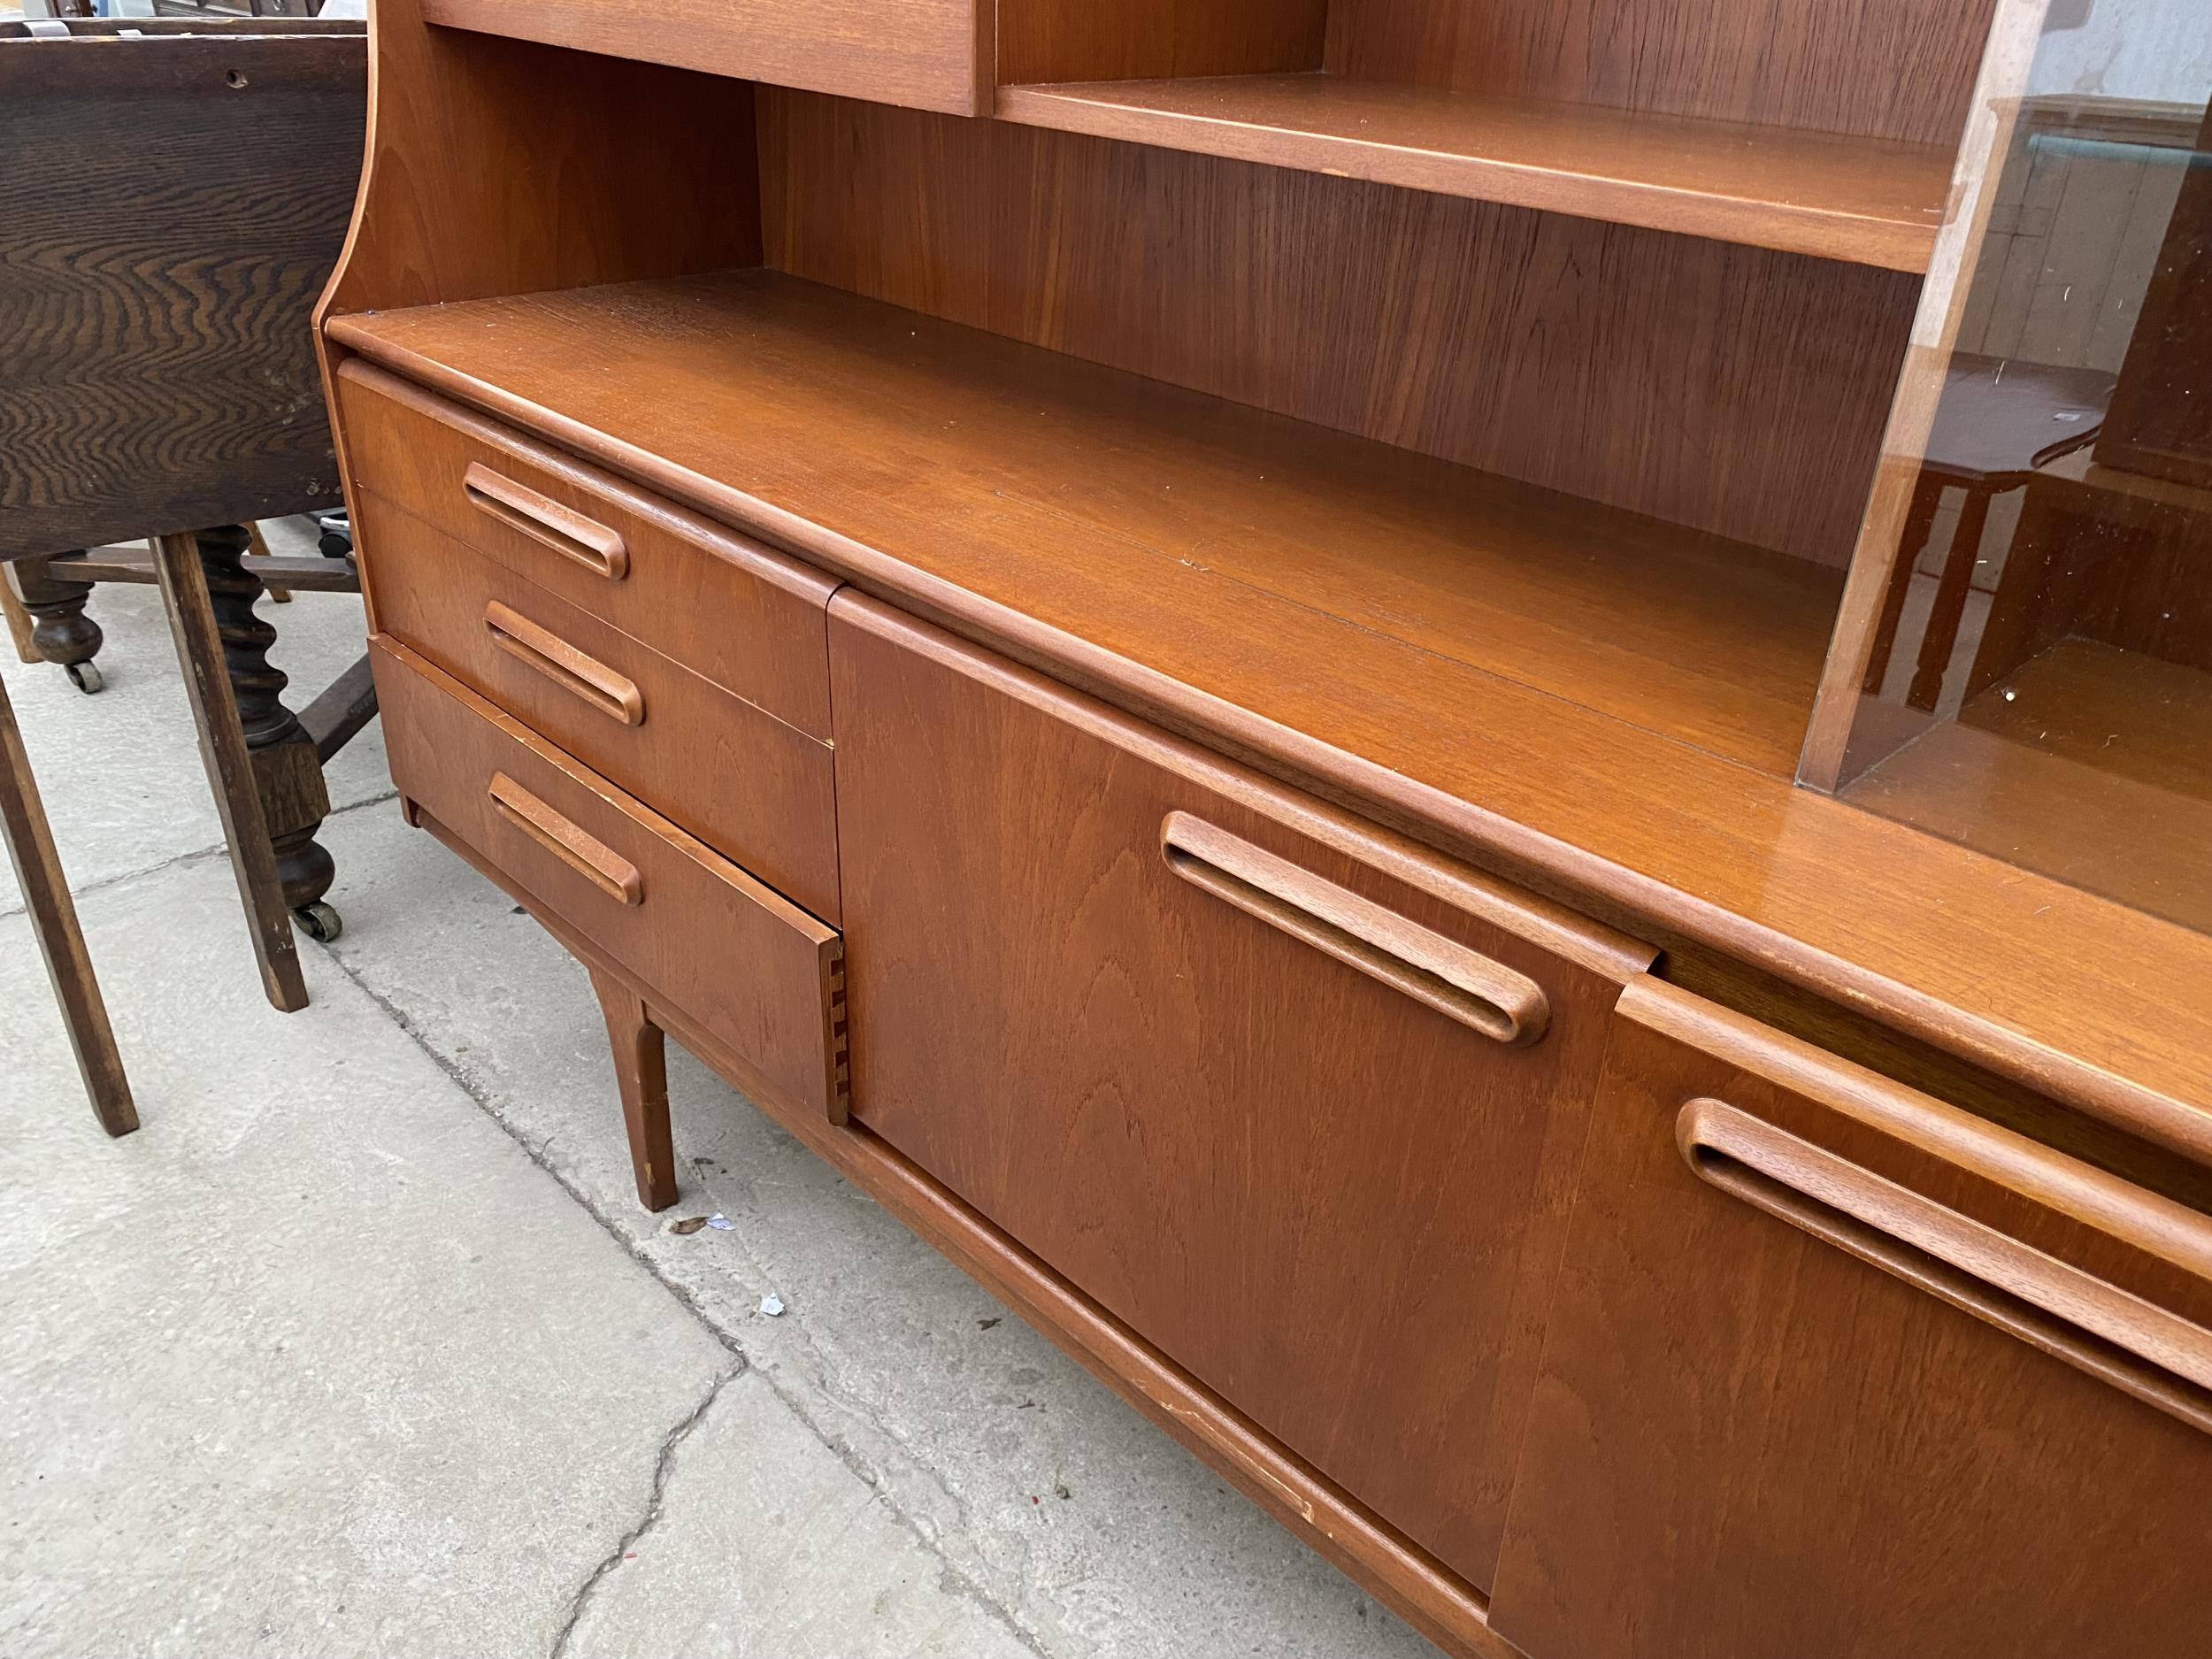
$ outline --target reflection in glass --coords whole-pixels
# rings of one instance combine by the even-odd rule
[[[1867,662],[1840,789],[1845,799],[2196,927],[2212,932],[2212,9],[2199,0],[2104,0],[2094,5],[2055,4],[2001,181]]]

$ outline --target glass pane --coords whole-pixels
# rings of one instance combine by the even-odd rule
[[[1967,300],[1869,653],[1842,776],[1843,798],[2200,929],[2212,932],[2212,6],[2200,0],[2054,0],[1966,291]]]

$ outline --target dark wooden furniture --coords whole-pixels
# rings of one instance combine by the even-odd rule
[[[2035,20],[2022,4],[1682,7],[1663,0],[921,4],[870,8],[380,0],[368,179],[320,328],[396,777],[409,816],[512,893],[588,968],[610,1030],[641,1200],[675,1198],[660,1036],[670,1033],[1451,1651],[1491,1655],[2193,1653],[2212,1608],[2191,1565],[2212,1457],[2212,935],[2097,870],[2046,874],[1833,796],[1930,433]],[[2044,664],[2186,753],[2189,703],[2093,655]],[[2164,815],[2145,826],[2138,873],[2186,883]]]
[[[97,582],[157,582],[158,557],[80,549],[194,532],[252,766],[230,782],[255,793],[279,887],[248,897],[257,949],[279,1006],[303,1004],[287,916],[328,937],[339,923],[323,897],[335,872],[315,833],[329,808],[320,764],[372,712],[365,664],[297,716],[282,701],[288,677],[266,660],[276,631],[254,610],[268,580],[292,590],[358,590],[347,562],[250,559],[250,521],[336,504],[340,481],[317,379],[310,312],[339,252],[360,170],[367,55],[359,22],[137,19],[70,22],[67,39],[31,38],[28,25],[0,25],[0,150],[40,159],[0,179],[0,558],[12,559],[37,649],[87,691],[98,689],[100,631],[85,609]],[[231,801],[225,822],[244,824],[249,809]]]

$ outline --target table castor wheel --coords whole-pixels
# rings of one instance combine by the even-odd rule
[[[103,674],[96,664],[89,660],[65,664],[63,670],[73,686],[83,694],[89,695],[96,694],[104,688],[104,681]]]
[[[334,942],[342,933],[342,921],[338,911],[326,902],[318,901],[293,911],[295,920],[310,937],[324,944]]]

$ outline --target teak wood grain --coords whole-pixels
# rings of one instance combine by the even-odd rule
[[[1120,565],[1183,561],[1240,588],[1334,615],[1434,655],[1517,680],[1779,774],[1788,770],[1827,640],[1839,572],[1158,385],[766,273],[718,276],[657,290],[538,296],[488,306],[468,321],[457,310],[340,324],[339,336],[375,355],[375,342],[431,326],[445,342],[466,338],[475,376],[526,396],[550,371],[565,382],[541,401],[572,410],[570,374],[596,380],[588,419],[709,476],[766,487],[818,520],[835,510],[896,514],[959,561],[967,501],[1041,519],[1039,534]]]
[[[1624,995],[1555,1306],[1493,1609],[1498,1630],[1529,1652],[1618,1659],[1741,1654],[2000,1653],[2028,1656],[2195,1655],[2212,1610],[2200,1568],[2203,1498],[2212,1463],[2212,1222],[1661,985]]]
[[[1903,273],[998,121],[975,123],[773,89],[759,96],[765,263],[790,273],[1091,360],[1792,555],[1842,565],[1859,518],[1916,286]]]
[[[340,320],[340,341],[738,529],[780,542],[827,571],[1228,752],[1326,793],[1443,849],[1576,900],[1645,937],[1725,952],[2167,1146],[2212,1161],[2212,949],[2201,936],[1635,728],[1213,568],[1217,537],[1145,543],[1067,512],[1103,485],[1115,503],[1144,501],[1115,443],[1085,442],[1064,388],[1097,373],[836,296],[746,277],[631,289]],[[1003,454],[1039,443],[1068,488],[1030,501],[1006,488]],[[980,459],[946,415],[949,388],[977,388],[964,419],[999,411]],[[761,303],[789,295],[788,355],[760,325]],[[1179,396],[1146,388],[1137,409],[1165,408]],[[1260,495],[1256,465],[1235,501]],[[1172,526],[1164,500],[1143,510]]]
[[[1333,0],[1324,65],[1337,74],[1955,147],[1965,119],[1994,0],[1926,4],[1924,0]]]
[[[374,489],[360,489],[358,531],[380,626],[807,910],[835,924],[839,910],[832,748],[748,703],[587,610],[535,586],[390,504]]]
[[[666,64],[737,81],[798,87],[965,115],[988,112],[990,25],[995,0],[662,0],[649,6],[610,0],[422,0],[422,16],[431,24],[538,41],[585,52]]]
[[[1654,952],[1196,751],[866,599],[841,596],[831,606],[856,1117],[1194,1376],[1479,1588],[1489,1583],[1526,1389],[1611,1002]],[[1466,1017],[1464,986],[1518,1021]]]
[[[791,1105],[839,1121],[845,1116],[841,947],[837,933],[524,726],[402,644],[380,634],[370,642],[395,782],[411,806],[509,873],[541,904],[748,1060],[755,1075]]]
[[[1943,216],[1953,161],[1949,148],[1625,111],[1597,107],[1310,73],[1096,81],[1001,88],[996,111],[1003,119],[1216,156],[1910,272],[1924,270]]]
[[[358,361],[346,364],[334,379],[357,481],[537,586],[639,639],[814,738],[830,735],[825,610],[836,581],[796,561],[669,506],[603,472]],[[580,536],[618,553],[619,568],[581,544]],[[549,520],[565,514],[565,530]]]
[[[1327,0],[1001,0],[997,6],[996,76],[1001,89],[1023,83],[1256,73],[1318,69],[1325,35]]]

